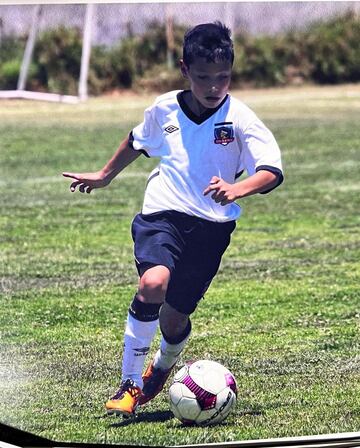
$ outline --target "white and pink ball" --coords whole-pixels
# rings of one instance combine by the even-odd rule
[[[235,407],[237,398],[237,387],[235,379],[232,373],[225,367],[217,362],[209,360],[200,360],[189,364],[187,364],[177,372],[169,389],[170,405],[170,409],[179,420],[186,424],[209,425],[219,423],[224,420]]]

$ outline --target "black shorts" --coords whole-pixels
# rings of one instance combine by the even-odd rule
[[[134,252],[136,265],[140,276],[149,268],[158,265],[166,266],[170,271],[171,275],[166,294],[165,301],[178,311],[190,315],[195,309],[199,300],[203,297],[218,269],[223,255],[230,242],[230,237],[236,225],[235,220],[223,223],[218,223],[195,217],[176,211],[165,211],[147,215],[139,214],[135,216],[132,225],[132,235],[134,242]]]

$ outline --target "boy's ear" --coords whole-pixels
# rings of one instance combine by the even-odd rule
[[[188,76],[188,68],[184,62],[183,59],[180,59],[180,69],[182,74],[186,79]]]

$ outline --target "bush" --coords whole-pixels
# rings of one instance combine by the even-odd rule
[[[326,22],[315,22],[304,31],[294,31],[274,36],[253,37],[244,35],[235,36],[236,57],[234,67],[234,85],[240,85],[246,83],[258,86],[269,86],[307,82],[326,83],[355,82],[360,81],[360,20],[354,13],[350,12],[344,15],[336,17]]]
[[[307,54],[311,67],[311,77],[315,82],[322,83],[356,82],[360,80],[360,20],[352,11],[342,16],[337,17],[327,22],[314,24],[305,34],[305,38]]]
[[[17,59],[21,61],[25,50],[26,38],[23,36],[18,37],[13,35],[3,36],[0,42],[0,65],[8,61]]]
[[[94,95],[118,88],[131,88],[136,77],[135,56],[134,58],[135,47],[135,43],[134,39],[124,39],[120,44],[109,49],[101,46],[94,46],[92,50],[90,62],[88,83],[89,85],[89,92]]]
[[[137,38],[128,38],[123,40],[120,44],[113,48],[109,55],[110,57],[110,67],[112,74],[112,81],[109,87],[115,87],[119,86],[127,88],[131,88],[132,87],[137,75]]]
[[[306,52],[303,35],[298,32],[290,32],[283,34],[279,34],[275,36],[266,36],[254,37],[246,35],[240,35],[236,36],[234,41],[235,53],[235,58],[233,72],[233,86],[249,85],[262,87],[263,86],[272,86],[303,83],[310,78],[310,64]]]
[[[4,62],[0,67],[0,89],[12,90],[16,89],[20,73],[22,61],[18,59],[15,59]],[[37,66],[34,64],[30,64],[28,75],[30,77],[36,76],[37,70]]]
[[[22,59],[25,47],[25,39],[22,37],[18,38],[12,35],[6,36],[1,39],[0,50],[0,89],[16,89],[21,66]],[[34,74],[34,65],[30,68]]]
[[[137,73],[140,77],[147,71],[151,69],[155,66],[161,65],[167,63],[167,52],[166,31],[165,26],[156,22],[154,22],[149,25],[149,30],[143,35],[138,38],[136,48],[136,65]],[[182,57],[182,45],[185,28],[180,26],[174,25],[174,47],[172,57],[175,62]]]
[[[259,86],[265,86],[283,84],[285,83],[285,49],[277,37],[261,37],[255,38],[240,36],[235,39],[235,52],[234,75],[234,82],[240,82],[250,83]]]
[[[138,79],[134,86],[135,90],[143,90],[148,92],[152,91],[160,93],[166,92],[171,90],[184,89],[188,88],[188,81],[181,75],[180,68],[174,69],[170,69],[164,64],[155,66],[144,74],[144,76],[138,78]]]
[[[90,91],[95,92],[99,87],[104,91],[117,88],[133,88],[160,91],[165,88],[176,88],[184,83],[182,78],[177,69],[173,70],[168,69],[166,65],[167,58],[166,39],[166,31],[163,25],[153,22],[148,32],[141,36],[132,36],[122,39],[119,44],[107,50],[94,47],[92,52],[91,63],[91,71],[94,75],[89,77]],[[182,52],[182,42],[184,31],[182,27],[174,26],[174,45],[173,58],[175,63],[180,59]]]
[[[0,89],[6,89],[13,90],[17,88],[17,84],[19,76],[21,65],[21,60],[14,59],[5,62],[1,65],[0,70]]]
[[[360,19],[351,12],[342,16],[336,17],[327,22],[314,23],[304,31],[291,31],[273,36],[260,36],[256,37],[243,33],[234,36],[235,56],[232,86],[273,86],[307,82],[328,83],[353,82],[360,81]],[[111,48],[93,45],[89,70],[89,94],[97,95],[116,88],[131,88],[160,91],[183,88],[187,85],[177,66],[172,69],[167,68],[166,30],[164,25],[154,22],[149,25],[147,33],[141,36],[130,35]],[[36,43],[33,61],[30,72],[28,86],[33,89],[68,94],[77,94],[80,70],[82,46],[82,34],[79,29],[62,27],[41,33]],[[25,37],[16,38],[11,35],[2,39],[0,50],[0,89],[15,89],[17,82],[26,41]],[[182,45],[185,28],[174,25],[174,47],[172,56],[176,65],[182,54]]]
[[[65,94],[76,94],[80,70],[82,46],[82,36],[79,30],[75,28],[70,28],[60,27],[57,29],[43,32],[37,41],[34,52],[34,60],[38,67],[38,81],[47,91]]]

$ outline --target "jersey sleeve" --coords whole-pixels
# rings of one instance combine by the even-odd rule
[[[163,141],[163,135],[162,130],[155,118],[155,105],[145,109],[143,122],[136,126],[130,133],[129,138],[129,142],[133,149],[143,152],[148,157],[156,157],[161,155],[161,149]]]
[[[245,168],[249,175],[252,175],[261,170],[266,170],[274,173],[277,177],[277,183],[270,189],[263,192],[263,194],[268,193],[278,186],[284,181],[280,149],[271,131],[263,124],[259,118],[251,122],[241,134],[241,152],[239,172]]]

